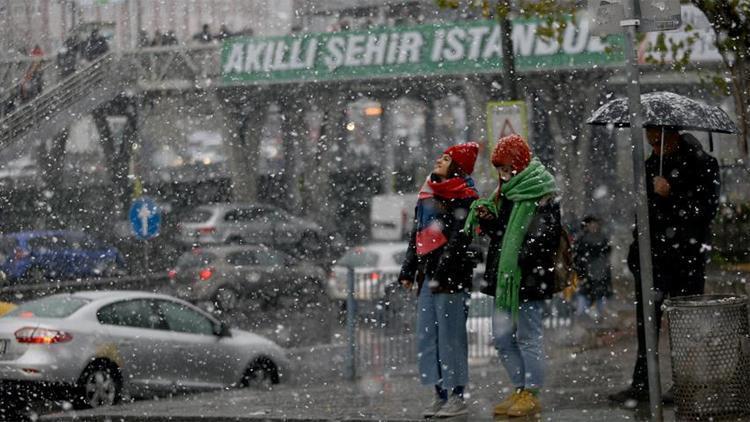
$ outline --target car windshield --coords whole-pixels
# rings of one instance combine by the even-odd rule
[[[190,223],[199,223],[207,221],[211,216],[211,211],[204,209],[195,209],[186,214],[182,219],[183,222]]]
[[[177,266],[181,268],[189,268],[202,267],[210,265],[217,259],[216,255],[203,251],[194,251],[183,254],[178,260]]]
[[[9,317],[32,318],[30,317],[53,318],[66,318],[91,301],[88,299],[65,295],[59,296],[51,296],[23,303],[5,316]]]
[[[342,258],[338,260],[338,265],[355,268],[360,267],[376,266],[378,263],[378,255],[371,251],[366,250],[362,248],[354,248],[346,253]]]

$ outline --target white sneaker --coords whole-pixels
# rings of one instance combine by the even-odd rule
[[[448,400],[445,404],[435,415],[436,418],[446,418],[458,416],[468,414],[468,409],[466,404],[464,400],[461,396],[457,395],[451,395]]]
[[[441,398],[437,395],[435,395],[431,404],[423,411],[422,416],[425,418],[430,418],[435,417],[437,413],[441,410],[446,403],[446,401]]]

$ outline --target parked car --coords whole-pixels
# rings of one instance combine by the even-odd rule
[[[329,297],[342,301],[347,299],[348,283],[347,279],[349,268],[354,268],[355,286],[355,299],[362,300],[370,300],[382,298],[385,293],[385,289],[388,284],[395,282],[398,275],[408,247],[408,242],[377,242],[350,248],[335,263],[328,278],[326,288]]]
[[[370,300],[383,298],[389,284],[398,282],[397,278],[404,260],[408,246],[408,242],[376,242],[354,247],[350,249],[340,258],[336,261],[328,278],[326,287],[329,297],[344,301],[347,297],[348,283],[347,279],[349,268],[354,268],[355,286],[355,300]],[[478,263],[474,270],[473,283],[479,283],[482,279],[484,272],[483,253],[472,246],[471,253]]]
[[[253,204],[224,203],[199,206],[184,216],[179,225],[181,241],[187,244],[215,244],[219,243],[240,244],[270,244],[281,247],[296,247],[299,251],[310,254],[316,253],[326,248],[327,238],[321,226],[314,222],[291,215],[280,209],[266,204]]]
[[[258,385],[265,386],[287,379],[289,375],[289,362],[283,349],[268,339],[249,332],[231,328],[189,303],[164,295],[133,291],[91,291],[69,294],[58,294],[24,303],[0,319],[0,383],[21,395],[32,389],[45,395],[59,396],[81,407],[95,407],[115,404],[123,396],[138,397],[151,396],[178,390],[199,390]]]
[[[314,263],[290,256],[283,252],[260,245],[232,245],[197,248],[185,253],[178,259],[176,267],[169,271],[169,277],[177,297],[199,304],[204,309],[226,311],[233,311],[243,300],[247,309],[260,308],[287,302],[303,304],[307,301],[319,300],[323,289],[322,284],[325,277],[325,271]]]
[[[6,274],[8,281],[12,283],[24,280],[30,282],[41,282],[49,278],[63,279],[98,276],[114,276],[125,271],[125,261],[117,249],[85,233],[76,231],[27,231],[0,235],[0,270]]]

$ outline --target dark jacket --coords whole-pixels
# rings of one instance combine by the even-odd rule
[[[592,300],[596,300],[611,295],[611,268],[609,260],[611,249],[610,243],[606,236],[600,232],[585,232],[575,241],[574,248],[574,256],[575,268],[578,274],[581,278],[579,292]]]
[[[417,280],[420,290],[425,276],[438,284],[430,287],[433,293],[453,293],[471,290],[474,263],[470,258],[468,252],[471,241],[463,231],[464,224],[470,206],[474,199],[445,199],[434,196],[439,213],[437,217],[444,228],[443,232],[447,239],[447,243],[441,247],[423,256],[419,256],[416,252],[416,243],[417,225],[415,220],[414,227],[409,238],[409,244],[399,277],[399,279]]]
[[[671,271],[672,266],[697,269],[693,273],[702,278],[705,261],[701,246],[708,243],[710,238],[710,225],[717,211],[720,191],[720,178],[717,160],[705,152],[699,142],[691,135],[682,135],[677,150],[673,154],[663,156],[663,175],[670,184],[670,192],[668,197],[662,197],[654,192],[653,178],[659,175],[659,155],[652,154],[646,161],[646,182],[650,225],[652,256],[654,271]],[[638,264],[637,231],[634,230],[634,241],[631,245],[628,262],[631,269],[636,271]],[[674,286],[663,286],[658,284],[662,277],[655,277],[655,288],[668,292]]]
[[[539,203],[521,248],[518,259],[521,270],[520,301],[524,302],[551,298],[554,293],[554,258],[559,246],[562,228],[561,223],[559,202],[551,196],[545,196]],[[500,214],[497,218],[490,220],[479,219],[482,234],[488,236],[490,241],[487,254],[484,282],[480,289],[482,293],[495,296],[497,281],[498,263],[502,245],[502,241],[512,209],[512,204],[505,199],[500,208]]]

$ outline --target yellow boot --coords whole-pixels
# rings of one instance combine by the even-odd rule
[[[520,396],[523,390],[519,388],[515,390],[507,397],[500,403],[495,406],[493,410],[493,415],[496,416],[507,415],[508,411]]]
[[[522,390],[518,398],[507,411],[507,416],[516,417],[534,415],[540,413],[542,409],[539,399],[534,394],[527,390]]]

